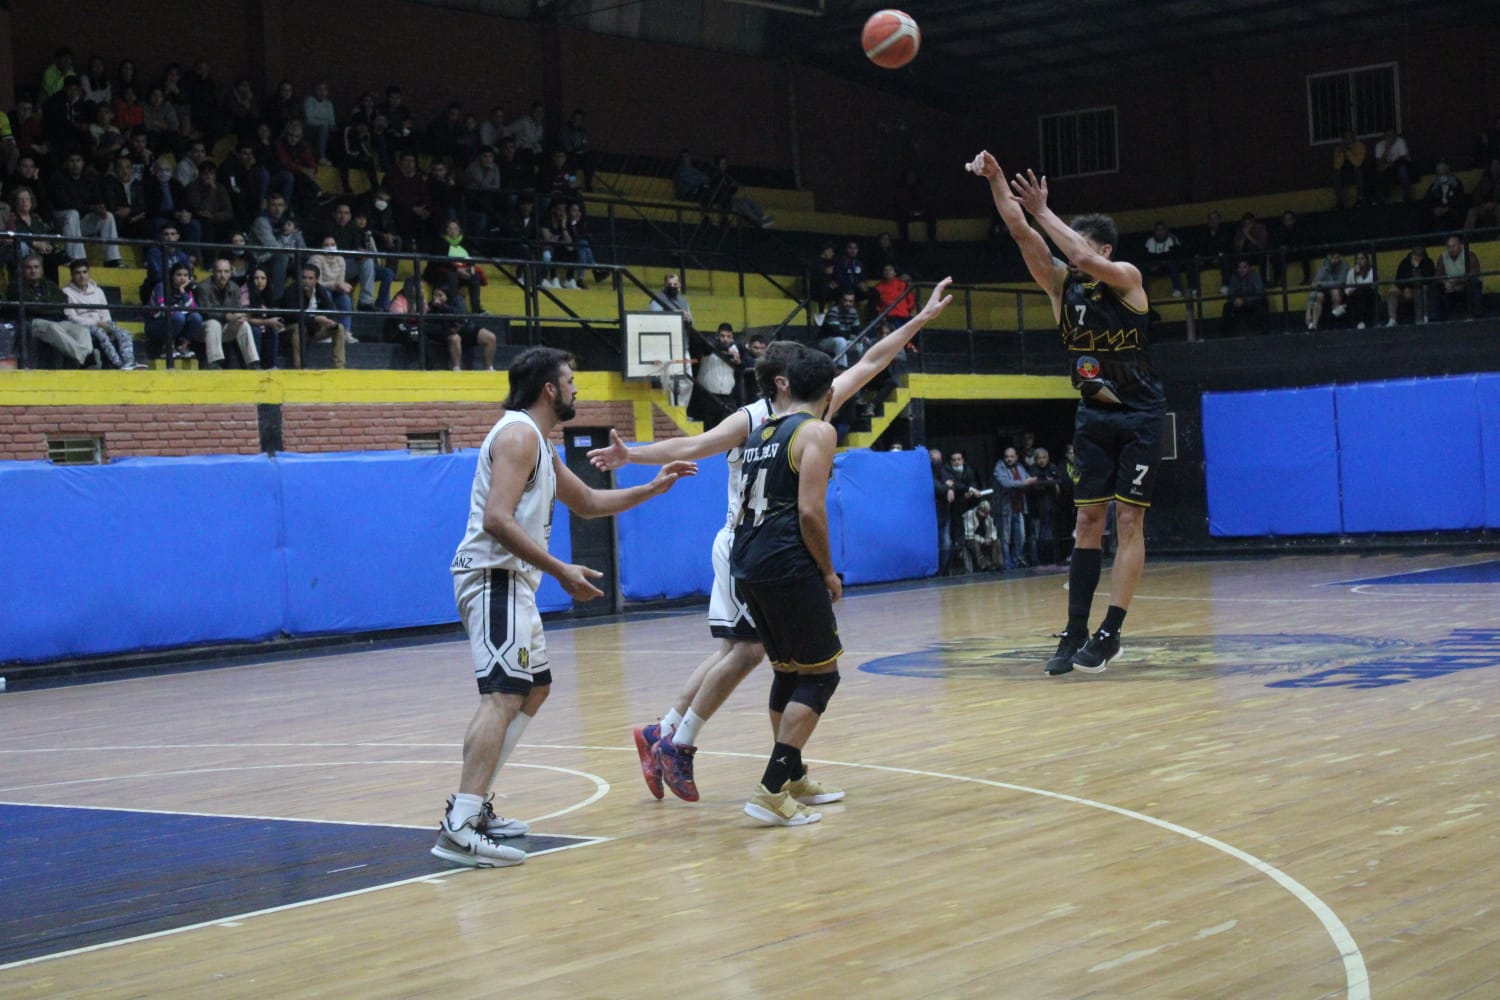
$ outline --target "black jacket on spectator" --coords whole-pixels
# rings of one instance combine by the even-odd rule
[[[97,174],[86,168],[79,178],[73,178],[63,169],[53,175],[49,184],[50,205],[53,211],[73,210],[85,214],[95,205],[104,204],[105,200]]]

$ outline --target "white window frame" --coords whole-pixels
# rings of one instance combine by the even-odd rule
[[[1038,116],[1039,163],[1045,166],[1048,162],[1046,142],[1046,121],[1058,119],[1074,119],[1074,142],[1077,143],[1077,125],[1084,116],[1096,115],[1101,112],[1108,112],[1110,129],[1113,136],[1114,163],[1106,169],[1088,170],[1065,174],[1049,173],[1049,179],[1063,179],[1106,175],[1119,173],[1120,152],[1118,107],[1113,105],[1077,109]]]
[[[1389,61],[1337,70],[1308,74],[1305,79],[1309,144],[1314,147],[1333,145],[1339,141],[1339,136],[1323,139],[1318,138],[1315,131],[1313,96],[1313,81],[1335,77],[1346,77],[1350,79],[1350,106],[1345,121],[1352,122],[1354,118],[1354,88],[1352,84],[1355,75],[1369,71],[1390,69],[1392,73],[1393,105],[1395,118],[1393,126],[1399,135],[1402,131],[1401,116],[1401,87],[1399,62]],[[1361,139],[1382,136],[1382,131],[1357,133]]]

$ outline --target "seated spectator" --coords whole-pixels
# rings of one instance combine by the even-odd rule
[[[273,292],[270,271],[266,268],[257,264],[253,269],[245,288],[246,315],[256,340],[257,352],[263,369],[275,368],[280,349],[280,337],[286,323],[281,316],[261,311],[279,309],[283,300]]]
[[[72,152],[88,153],[90,146],[89,125],[93,118],[92,109],[83,99],[81,85],[77,76],[69,76],[65,82],[63,91],[54,95],[42,105],[42,132],[48,146],[55,157],[60,157]]]
[[[17,101],[14,113],[11,117],[11,126],[20,156],[46,157],[50,155],[51,150],[43,133],[41,111],[34,102],[23,97]]]
[[[1290,265],[1294,263],[1299,264],[1301,273],[1300,284],[1305,286],[1311,283],[1311,257],[1303,247],[1296,214],[1289,209],[1283,212],[1274,239],[1274,245],[1277,252],[1275,256],[1274,283],[1282,288],[1287,287],[1289,282],[1288,271]]]
[[[21,256],[20,275],[15,284],[14,296],[24,308],[31,336],[36,340],[51,347],[75,366],[82,367],[94,359],[93,338],[87,326],[67,318],[64,309],[69,300],[58,285],[44,277],[42,260],[35,252]]]
[[[332,234],[323,236],[320,245],[321,253],[313,255],[307,259],[307,264],[317,269],[319,273],[318,283],[328,294],[337,313],[334,317],[346,331],[352,331],[353,286],[346,278],[346,261],[338,253],[337,239]],[[347,337],[348,342],[358,342],[350,333]]]
[[[529,114],[518,118],[508,126],[507,134],[515,139],[518,157],[534,168],[540,165],[543,155],[543,144],[545,139],[544,122],[544,104],[540,101],[533,101]]]
[[[289,121],[300,121],[301,109],[296,98],[294,85],[290,80],[282,79],[277,86],[267,97],[263,105],[262,121],[268,125],[272,135],[281,135]]]
[[[219,183],[217,167],[210,161],[204,161],[195,180],[185,191],[185,200],[205,239],[212,243],[225,243],[236,228],[233,204],[229,192]]]
[[[506,135],[501,141],[497,150],[496,163],[500,170],[504,189],[509,193],[512,200],[511,207],[514,208],[514,200],[518,192],[533,191],[536,186],[536,170],[534,165],[523,160],[518,154],[514,137]]]
[[[244,287],[248,284],[255,266],[254,257],[250,254],[246,236],[243,232],[235,231],[230,234],[228,241],[229,247],[224,254],[231,264],[231,278],[239,287]]]
[[[664,279],[663,290],[653,295],[648,310],[655,312],[677,312],[683,315],[685,331],[691,333],[694,323],[691,308],[683,290],[680,276],[675,273],[667,273]]]
[[[406,150],[397,156],[396,169],[388,173],[383,180],[383,188],[389,192],[395,219],[396,233],[405,241],[416,240],[424,235],[433,216],[430,191],[426,176],[417,169],[417,159],[415,153]]]
[[[4,110],[0,107],[0,178],[8,176],[15,168],[20,156],[20,152],[9,117]]]
[[[441,238],[428,250],[432,255],[447,258],[442,261],[429,262],[424,272],[424,279],[435,287],[444,288],[448,293],[448,301],[457,307],[460,302],[460,287],[467,290],[470,313],[482,313],[481,289],[487,282],[484,272],[471,260],[472,255],[464,243],[464,233],[457,220],[451,220],[445,225]]]
[[[493,371],[497,342],[495,333],[479,325],[477,321],[468,319],[461,306],[448,296],[446,288],[434,288],[427,306],[428,317],[423,323],[424,334],[429,340],[446,345],[451,371],[462,371],[462,353],[464,348],[478,346],[481,350],[485,370]]]
[[[570,118],[561,128],[559,134],[559,145],[566,154],[570,168],[575,174],[582,176],[584,190],[590,192],[594,190],[594,165],[590,147],[591,139],[585,122],[586,112],[581,109],[575,109]]]
[[[1246,328],[1255,329],[1259,326],[1258,319],[1266,315],[1267,301],[1266,288],[1260,272],[1251,265],[1248,259],[1242,258],[1236,262],[1236,268],[1229,281],[1229,289],[1223,309],[1222,327],[1225,334],[1237,333]]]
[[[110,313],[104,290],[91,279],[89,261],[80,259],[72,262],[70,268],[72,279],[62,290],[74,307],[63,311],[67,319],[88,328],[95,350],[110,367],[121,370],[133,370],[147,366],[135,364],[133,340],[130,333],[115,324]]]
[[[166,101],[174,107],[179,121],[179,133],[181,138],[186,138],[195,130],[191,118],[191,106],[183,86],[182,70],[178,63],[168,63],[164,76],[159,84],[163,89]],[[182,148],[180,142],[178,148]]]
[[[1465,218],[1464,227],[1465,232],[1471,232],[1482,223],[1487,228],[1500,226],[1500,212],[1497,208],[1500,198],[1497,194],[1500,189],[1500,158],[1492,160],[1477,180],[1473,194],[1473,205],[1469,210]]]
[[[1013,446],[1004,449],[1001,460],[993,470],[993,486],[999,494],[997,505],[999,512],[1001,549],[1004,556],[1004,569],[1016,569],[1024,564],[1026,549],[1026,519],[1028,508],[1028,493],[1036,484],[1036,479],[1021,461],[1017,448]]]
[[[409,109],[404,102],[404,95],[400,85],[390,84],[385,89],[385,98],[375,109],[376,113],[384,116],[394,124],[408,113]]]
[[[690,401],[689,416],[704,422],[706,430],[716,426],[739,405],[737,393],[741,360],[732,325],[726,322],[719,324],[713,344],[698,357],[694,392]]]
[[[107,208],[100,180],[96,172],[86,167],[82,153],[70,152],[65,159],[62,170],[53,174],[49,192],[54,223],[65,237],[96,236],[113,241],[119,237],[115,217]],[[119,245],[111,241],[104,246],[104,257],[109,266],[123,267]],[[82,242],[68,242],[66,250],[73,260],[87,257]]]
[[[507,222],[506,239],[514,248],[512,252],[515,257],[525,260],[531,260],[541,244],[541,221],[536,210],[534,195],[524,192],[518,196],[515,208],[511,212]],[[528,277],[523,275],[521,281],[537,280],[534,274]]]
[[[260,212],[268,197],[271,175],[264,165],[257,161],[254,144],[242,143],[237,148],[235,156],[227,160],[219,178],[229,193],[234,213],[234,222],[237,227],[248,229]],[[284,191],[280,193],[285,201],[286,195]]]
[[[501,171],[496,161],[495,149],[485,146],[465,170],[462,178],[463,200],[465,211],[464,226],[470,231],[481,235],[487,233],[492,225],[498,227],[504,220]]]
[[[1182,297],[1183,291],[1179,258],[1184,255],[1184,246],[1176,235],[1170,232],[1164,221],[1159,220],[1154,223],[1153,234],[1145,240],[1146,263],[1143,270],[1147,276],[1164,276],[1169,280],[1172,297]]]
[[[38,95],[40,100],[45,101],[62,90],[67,78],[76,72],[72,50],[66,47],[55,49],[53,61],[44,71]]]
[[[139,130],[144,131],[145,117],[145,109],[134,86],[128,86],[113,98],[110,106],[113,116],[113,123],[125,137]]]
[[[1349,317],[1356,323],[1356,330],[1378,325],[1377,312],[1380,296],[1375,272],[1369,253],[1359,250],[1355,256],[1355,263],[1348,273],[1345,286],[1345,301]]]
[[[127,88],[134,88],[139,91],[142,85],[137,75],[135,63],[130,58],[123,58],[117,68],[115,77],[112,83],[112,90],[117,95]]]
[[[147,99],[142,111],[142,125],[150,139],[153,148],[171,151],[177,150],[180,136],[180,121],[175,107],[167,101],[163,88],[158,85],[150,88],[147,93]]]
[[[216,81],[212,77],[210,65],[206,59],[198,59],[183,80],[182,87],[188,103],[190,120],[193,127],[206,142],[212,143],[226,132]]]
[[[314,148],[303,138],[303,125],[296,119],[287,122],[276,145],[277,163],[282,170],[291,176],[293,188],[292,202],[300,211],[308,212],[314,209],[322,199],[323,192],[317,178],[318,158]]]
[[[1366,166],[1367,148],[1351,128],[1345,128],[1333,150],[1333,190],[1336,208],[1341,209],[1348,207],[1344,203],[1344,190],[1351,185],[1355,188],[1355,206],[1366,203]]]
[[[1222,217],[1218,210],[1211,210],[1208,215],[1205,231],[1197,249],[1197,255],[1208,258],[1205,262],[1206,267],[1216,268],[1219,272],[1220,284],[1220,294],[1227,294],[1228,288],[1227,281],[1231,266],[1229,262],[1233,249],[1234,236],[1229,227],[1223,224]]]
[[[774,225],[774,218],[765,213],[761,206],[753,200],[738,194],[740,186],[730,172],[728,157],[720,153],[716,158],[714,168],[709,179],[708,191],[704,199],[704,208],[718,208],[720,215],[720,226],[727,226],[730,212],[761,228],[768,228]]]
[[[836,305],[827,311],[821,327],[823,335],[816,348],[834,358],[839,369],[845,369],[858,359],[858,352],[851,349],[862,328],[863,324],[855,299],[855,292],[843,291]]]
[[[1478,133],[1474,147],[1472,163],[1474,167],[1478,168],[1496,158],[1500,158],[1500,115],[1497,114],[1491,127]]]
[[[1235,256],[1250,259],[1254,267],[1264,276],[1266,255],[1270,245],[1270,237],[1268,229],[1265,224],[1259,221],[1253,212],[1245,212],[1235,233],[1233,241]]]
[[[185,359],[194,357],[193,342],[204,342],[203,322],[192,281],[192,270],[187,264],[177,263],[171,267],[169,281],[154,286],[149,302],[155,310],[146,320],[145,329],[148,357],[155,358],[163,356],[169,344],[173,345],[172,358]]]
[[[111,103],[113,96],[111,81],[103,59],[98,55],[94,55],[89,58],[87,71],[79,76],[84,99],[94,106],[107,106]]]
[[[980,500],[978,504],[963,514],[964,546],[964,564],[966,571],[981,572],[1002,568],[1004,559],[1000,552],[998,531],[989,500]]]
[[[237,344],[245,366],[250,369],[259,369],[260,358],[256,335],[244,310],[249,302],[249,295],[245,288],[233,281],[233,264],[225,257],[214,261],[209,281],[197,287],[198,306],[205,312],[202,329],[206,350],[207,367],[212,370],[223,369],[225,359],[224,343],[227,338]]]
[[[586,216],[584,202],[576,201],[567,204],[567,231],[571,241],[574,259],[580,266],[575,270],[573,279],[580,288],[585,287],[583,279],[584,268],[592,267],[595,283],[602,282],[609,272],[598,267],[598,263],[592,247],[588,220]]]
[[[113,112],[107,104],[101,104],[95,108],[94,119],[89,128],[92,152],[91,161],[100,171],[107,171],[114,157],[125,145],[125,137],[119,128],[115,126]]]
[[[382,158],[370,124],[360,121],[351,121],[340,133],[337,161],[344,190],[352,190],[351,171],[360,170],[365,174],[367,188],[373,188],[378,182],[382,167]]]
[[[251,81],[248,77],[240,77],[225,98],[224,107],[224,117],[239,143],[249,142],[254,138],[257,124],[260,120],[259,102],[255,95]]]
[[[423,143],[424,150],[435,160],[447,159],[456,161],[460,156],[460,139],[463,129],[463,114],[461,105],[456,102],[450,102],[442,115],[432,121],[427,128]]]
[[[1305,313],[1305,323],[1308,333],[1317,330],[1321,322],[1325,301],[1332,301],[1331,315],[1336,318],[1342,317],[1346,311],[1343,296],[1349,269],[1339,250],[1331,249],[1314,278]]]
[[[14,254],[18,260],[34,254],[43,262],[49,281],[54,285],[61,265],[68,259],[61,241],[53,238],[55,231],[51,223],[44,218],[37,205],[36,196],[31,188],[24,186],[14,187],[10,195],[11,208],[5,228],[25,236],[18,239]]]
[[[427,176],[431,217],[428,226],[440,232],[449,221],[461,221],[462,203],[463,196],[447,160],[439,159],[431,163]]]
[[[145,255],[146,276],[140,291],[140,302],[149,303],[153,289],[167,282],[173,269],[180,265],[187,267],[191,276],[194,263],[191,255],[179,242],[180,234],[174,222],[162,226],[157,235],[158,243],[147,248]]]
[[[863,302],[868,301],[872,296],[869,278],[865,269],[863,260],[860,255],[860,244],[854,240],[848,240],[845,246],[844,253],[836,263],[835,274],[839,284],[840,292],[852,292],[858,301]]]
[[[318,81],[314,86],[312,93],[303,99],[301,119],[305,136],[309,138],[319,165],[332,165],[328,155],[330,135],[334,134],[337,128],[335,107],[329,95],[329,87],[326,81]]]
[[[200,166],[205,163],[209,162],[204,144],[200,141],[194,141],[187,148],[177,162],[174,171],[173,178],[185,189],[189,188],[197,179]]]
[[[877,314],[884,313],[886,321],[894,328],[902,325],[912,317],[916,308],[916,293],[912,286],[909,274],[897,275],[895,265],[887,262],[882,269],[881,280],[873,287],[874,304]]]
[[[148,214],[158,228],[171,222],[187,243],[196,244],[202,241],[202,228],[195,218],[187,201],[185,189],[174,179],[172,162],[167,157],[157,158],[151,170],[143,180]]]
[[[1476,319],[1480,314],[1482,286],[1479,276],[1481,269],[1478,257],[1457,235],[1447,237],[1445,252],[1439,256],[1436,266],[1438,280],[1437,311],[1442,320],[1455,320],[1461,315],[1470,320]]]
[[[1435,167],[1435,176],[1428,189],[1425,199],[1427,231],[1440,231],[1458,228],[1463,212],[1465,198],[1463,185],[1460,179],[1451,173],[1447,161],[1439,161]]]
[[[373,308],[383,312],[388,305],[390,284],[394,278],[394,271],[371,255],[344,259],[359,290],[359,308],[363,310]],[[335,204],[331,221],[325,228],[325,236],[332,236],[339,251],[381,253],[380,249],[368,228],[368,218],[362,228],[356,221],[349,201],[341,200]]]
[[[546,219],[541,226],[541,253],[544,266],[544,276],[541,283],[543,287],[578,289],[578,284],[573,276],[573,270],[565,265],[574,259],[571,235],[567,223],[567,206],[562,200],[552,200]]]
[[[678,200],[700,202],[708,194],[710,177],[695,164],[689,150],[684,149],[679,152],[678,161],[673,174],[674,192]]]
[[[1377,188],[1377,197],[1382,201],[1388,201],[1395,187],[1399,185],[1405,203],[1410,204],[1414,201],[1411,186],[1411,160],[1406,140],[1392,128],[1388,128],[1374,149],[1374,178]]]
[[[288,271],[298,250],[306,249],[305,239],[297,220],[284,199],[279,193],[274,193],[267,199],[267,209],[256,218],[251,228],[249,243],[262,249],[257,254],[258,261],[269,266],[274,290],[279,294],[289,284]]]
[[[346,350],[345,346],[349,339],[348,331],[333,318],[335,307],[327,291],[318,284],[319,270],[316,266],[304,265],[299,272],[299,280],[288,285],[280,304],[288,314],[285,327],[294,369],[303,367],[303,339],[310,345],[326,339],[332,341],[332,366],[337,370],[345,367]]]
[[[293,174],[281,166],[278,151],[278,141],[268,122],[262,121],[257,124],[254,140],[251,144],[255,161],[269,171],[268,192],[279,192],[290,204],[293,200],[295,183]]]
[[[496,150],[507,133],[505,108],[501,105],[495,105],[491,109],[487,118],[480,126],[480,138],[481,146],[487,146]]]
[[[370,254],[392,252],[400,242],[395,235],[381,228],[381,217],[390,215],[388,206],[382,213],[375,207],[381,203],[378,198],[367,204],[362,203],[353,213],[353,222],[358,241],[357,248]],[[364,292],[380,285],[373,304],[382,311],[387,308],[390,300],[390,283],[395,279],[395,272],[389,261],[378,257],[360,259],[373,262],[368,276],[361,263],[361,309],[366,305]],[[366,276],[373,280],[366,282]]]
[[[547,166],[539,176],[538,187],[546,193],[547,204],[543,206],[544,213],[550,215],[550,204],[557,201],[568,202],[580,199],[579,180],[568,162],[566,151],[554,148],[549,155]]]
[[[819,254],[809,265],[808,292],[814,308],[813,323],[820,326],[827,309],[839,298],[840,286],[837,270],[838,260],[834,243],[826,240],[821,247]]]

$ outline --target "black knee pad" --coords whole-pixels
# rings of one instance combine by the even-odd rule
[[[799,675],[797,684],[790,700],[806,705],[820,715],[824,712],[840,681],[840,676],[837,670],[825,673]]]
[[[785,671],[773,671],[773,682],[771,688],[769,700],[769,707],[772,712],[782,713],[790,702],[799,682],[799,676],[795,672]]]

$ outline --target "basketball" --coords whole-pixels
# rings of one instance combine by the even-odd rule
[[[921,39],[920,30],[915,20],[904,12],[892,8],[875,12],[866,22],[862,31],[862,46],[867,57],[878,66],[888,69],[898,69],[910,63],[918,53]]]

